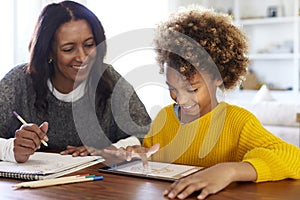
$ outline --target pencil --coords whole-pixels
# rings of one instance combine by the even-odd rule
[[[60,178],[50,179],[34,181],[19,183],[13,186],[15,189],[24,188],[32,188],[45,187],[57,185],[65,184],[82,182],[91,181],[103,180],[103,176],[87,175],[89,176],[81,175],[77,175],[73,176],[65,177]]]
[[[42,184],[40,183],[47,184],[53,182],[54,179],[45,179],[45,180],[30,181],[26,182],[22,182],[12,186],[12,187],[16,189],[24,187],[29,187],[33,186],[37,184]],[[77,177],[86,176],[90,176],[90,174],[84,174],[80,175],[77,175],[64,177],[58,178],[55,179],[57,182],[62,181],[73,179]]]
[[[27,124],[27,122],[15,111],[13,111],[13,113],[22,124]],[[44,146],[48,146],[48,144],[46,143],[47,142],[42,139],[41,142]]]

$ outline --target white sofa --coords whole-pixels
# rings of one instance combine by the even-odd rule
[[[290,143],[299,147],[300,133],[299,124],[296,120],[296,114],[300,112],[300,104],[298,103],[287,102],[269,101],[256,102],[250,101],[239,101],[237,102],[229,102],[229,103],[238,105],[250,111],[259,119],[266,129],[275,135]]]

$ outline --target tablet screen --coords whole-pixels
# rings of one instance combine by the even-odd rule
[[[177,180],[181,178],[196,172],[203,168],[204,167],[195,166],[183,165],[179,164],[167,163],[160,162],[148,161],[148,168],[146,171],[143,167],[141,160],[135,160],[135,161],[123,163],[109,167],[104,167],[99,169],[100,172],[106,172],[119,174],[126,175],[136,176],[146,178],[151,178],[163,180],[172,181]]]

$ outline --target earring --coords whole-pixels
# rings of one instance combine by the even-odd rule
[[[51,58],[48,59],[48,64],[51,64],[53,61],[53,59]]]

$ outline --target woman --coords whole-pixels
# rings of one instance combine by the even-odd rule
[[[140,139],[147,131],[150,118],[141,102],[130,84],[123,79],[111,66],[102,62],[106,52],[106,47],[104,30],[99,20],[89,9],[78,3],[70,1],[64,1],[60,3],[54,3],[45,7],[39,16],[32,39],[29,46],[30,54],[30,60],[28,64],[19,65],[10,71],[0,82],[0,94],[1,114],[0,137],[5,138],[15,137],[13,152],[16,162],[25,162],[37,149],[61,151],[62,154],[68,154],[85,156],[89,154],[85,146],[101,149],[109,147],[111,149],[138,144]],[[14,111],[18,112],[28,123],[20,127],[20,123],[17,118],[12,115]],[[125,106],[129,108],[129,113],[122,113],[118,111]],[[48,147],[41,146],[41,140],[48,142]],[[130,128],[130,132],[122,130],[123,127]],[[113,90],[116,84],[120,85],[117,90]],[[111,98],[113,92],[117,94],[115,98]]]

